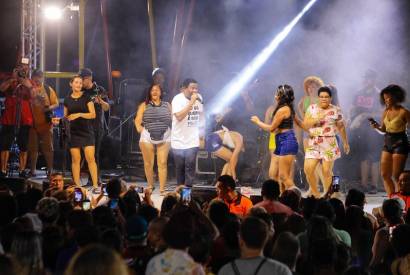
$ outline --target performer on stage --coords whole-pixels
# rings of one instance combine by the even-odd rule
[[[33,117],[30,105],[31,102],[33,85],[28,77],[29,69],[29,59],[23,58],[21,63],[17,65],[13,72],[12,77],[0,84],[0,92],[5,93],[5,110],[1,117],[0,122],[2,124],[1,137],[1,166],[0,177],[6,176],[10,150],[14,140],[17,139],[17,143],[19,150],[19,177],[26,177],[25,169],[27,161],[28,141],[30,128],[33,122]]]
[[[195,172],[195,166],[196,156],[199,146],[200,132],[204,127],[204,121],[202,97],[198,92],[198,84],[196,80],[187,78],[183,81],[180,93],[175,96],[172,101],[172,114],[171,147],[173,152],[176,169],[177,184],[181,185],[192,186],[194,182]]]
[[[320,87],[324,86],[324,83],[322,79],[317,76],[309,76],[304,79],[303,84],[304,94],[302,98],[300,100],[297,106],[300,115],[303,120],[305,115],[305,114],[308,108],[311,104],[316,104],[320,101],[317,95],[317,92]],[[304,148],[306,148],[308,140],[308,136],[304,137],[306,138],[303,138],[303,142]],[[303,131],[302,130],[301,137],[303,137]]]
[[[221,175],[230,175],[236,181],[237,179],[236,168],[238,161],[240,152],[243,150],[243,138],[241,134],[237,132],[230,130],[223,126],[222,129],[207,135],[205,142],[205,149],[210,152],[214,152],[216,156],[226,161],[225,165],[224,165],[222,170]]]
[[[384,138],[384,145],[381,157],[381,173],[386,191],[389,196],[395,192],[396,188],[395,184],[404,169],[409,150],[409,145],[406,130],[410,120],[410,112],[400,104],[405,101],[406,91],[400,86],[392,84],[386,87],[381,91],[380,96],[381,102],[385,107],[382,117],[381,125],[377,123],[374,119],[370,118],[371,125],[375,128],[385,133]]]
[[[167,162],[171,139],[171,127],[172,121],[171,106],[168,102],[162,101],[162,90],[160,86],[155,83],[148,88],[148,90],[145,102],[141,103],[138,108],[135,123],[136,130],[140,133],[140,138],[139,145],[143,156],[145,175],[150,188],[154,188],[154,174],[153,170],[155,155],[156,153],[161,196],[165,194],[165,187],[167,179]]]
[[[93,79],[93,73],[89,68],[85,68],[80,71],[80,75],[83,80],[83,90],[84,94],[93,100],[96,117],[92,122],[94,133],[95,143],[95,160],[98,168],[99,166],[101,145],[103,137],[107,129],[107,125],[104,113],[108,111],[110,108],[108,101],[108,96],[106,90],[101,86],[96,83]],[[98,178],[100,176],[98,170]]]
[[[360,162],[360,170],[361,186],[364,190],[363,191],[371,193],[377,193],[377,189],[376,187],[380,177],[380,167],[379,169],[380,152],[373,148],[379,148],[383,143],[383,139],[381,135],[375,135],[373,131],[369,131],[368,117],[371,117],[377,120],[380,120],[381,110],[381,106],[379,105],[380,91],[376,86],[376,72],[369,70],[365,73],[363,82],[364,87],[357,92],[352,103],[352,108],[350,111],[350,133],[349,137],[352,147],[352,158]],[[368,181],[369,173],[371,176],[371,182]]]
[[[168,102],[170,99],[169,97],[170,95],[167,88],[166,81],[166,76],[165,72],[162,68],[156,67],[152,72],[152,83],[156,85],[159,85],[161,89],[161,99],[164,101]]]
[[[39,147],[46,161],[47,169],[47,174],[50,176],[53,168],[53,129],[52,122],[53,110],[59,106],[58,98],[54,89],[44,83],[43,71],[39,70],[34,70],[32,74],[32,79],[34,86],[31,108],[33,115],[33,127],[30,128],[28,146],[30,162],[30,176],[35,176]]]
[[[320,197],[317,184],[318,181],[315,172],[317,166],[321,161],[322,167],[322,171],[324,179],[324,194],[328,191],[332,181],[334,161],[341,156],[336,137],[338,131],[341,135],[345,154],[349,154],[350,148],[348,142],[342,113],[340,108],[331,104],[332,98],[332,93],[331,88],[325,86],[318,89],[319,104],[311,104],[307,109],[304,120],[304,126],[309,129],[309,138],[305,153],[305,159],[304,168],[307,180],[309,184],[313,196]]]
[[[275,98],[278,104],[273,114],[273,120],[271,124],[267,124],[263,122],[256,116],[251,116],[251,121],[266,131],[272,132],[276,131],[275,141],[276,147],[274,154],[279,156],[279,181],[281,186],[281,190],[288,189],[294,186],[293,178],[291,176],[291,172],[298,149],[298,145],[293,128],[293,122],[295,122],[302,127],[301,123],[297,118],[293,107],[294,97],[294,93],[292,87],[285,84],[278,87]]]
[[[76,185],[80,187],[80,177],[81,149],[83,149],[88,166],[91,175],[93,187],[98,187],[97,169],[97,165],[95,161],[95,142],[92,121],[96,116],[93,102],[82,90],[82,77],[79,75],[75,75],[70,81],[70,87],[72,88],[72,92],[64,99],[64,116],[69,122],[69,143],[72,162],[72,170],[73,180]]]

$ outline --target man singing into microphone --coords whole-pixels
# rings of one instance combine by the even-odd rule
[[[196,156],[199,146],[200,130],[202,130],[204,126],[204,121],[202,97],[198,92],[198,84],[196,80],[188,78],[184,80],[181,86],[181,92],[174,97],[172,101],[172,121],[171,142],[171,146],[174,158],[176,168],[177,184],[180,185],[192,186],[195,175],[195,164]]]
[[[93,121],[94,134],[95,140],[95,160],[99,169],[100,167],[99,158],[102,139],[107,128],[106,126],[104,112],[108,111],[110,107],[106,90],[101,86],[98,85],[93,79],[93,73],[89,68],[85,68],[81,69],[79,74],[83,80],[83,90],[84,94],[90,97],[94,103],[96,117]],[[100,176],[100,171],[98,171],[98,179]]]

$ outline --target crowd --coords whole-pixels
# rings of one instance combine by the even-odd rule
[[[14,193],[5,185],[0,185],[0,270],[2,274],[241,274],[410,274],[410,215],[408,211],[410,194],[409,172],[405,171],[400,177],[400,191],[370,213],[365,211],[366,198],[364,193],[356,189],[349,190],[344,201],[334,198],[303,198],[299,190],[294,188],[281,193],[279,185],[275,180],[268,180],[263,183],[260,197],[250,199],[238,192],[234,178],[227,175],[219,177],[216,185],[217,197],[200,205],[194,195],[191,201],[181,201],[179,189],[165,194],[160,208],[156,208],[151,199],[152,189],[148,188],[141,194],[136,186],[128,186],[120,179],[111,179],[98,195],[80,189],[73,183],[66,185],[59,173],[51,174],[50,186],[44,191],[28,186],[24,192]]]

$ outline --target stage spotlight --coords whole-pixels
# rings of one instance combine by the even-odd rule
[[[53,20],[57,20],[61,19],[63,14],[63,10],[55,6],[49,6],[44,9],[44,15],[46,19]]]
[[[284,27],[282,31],[274,37],[271,41],[258,55],[254,57],[252,61],[245,66],[236,77],[229,82],[214,98],[211,103],[209,110],[214,114],[221,113],[224,108],[238,96],[241,91],[251,80],[257,72],[265,63],[277,48],[284,39],[286,38],[293,28],[307,11],[310,9],[317,0],[311,0],[302,10],[288,25]]]

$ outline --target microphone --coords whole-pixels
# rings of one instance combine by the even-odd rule
[[[197,96],[196,101],[201,102],[199,103],[203,104],[203,100],[201,95],[197,93]]]

